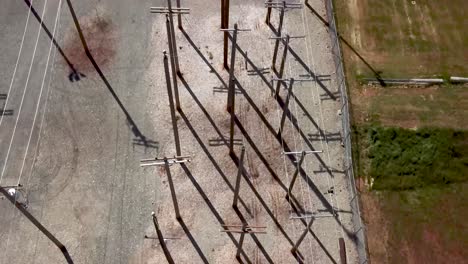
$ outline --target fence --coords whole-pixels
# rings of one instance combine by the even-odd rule
[[[365,227],[360,213],[359,200],[359,194],[356,188],[355,180],[353,170],[351,134],[350,118],[349,113],[349,101],[346,84],[343,64],[343,60],[341,51],[339,33],[338,34],[334,13],[333,0],[326,0],[327,20],[329,23],[329,31],[332,43],[332,50],[335,67],[336,78],[339,88],[342,103],[341,112],[342,117],[343,141],[345,148],[344,166],[348,180],[348,184],[351,191],[352,197],[351,201],[352,217],[355,235],[355,242],[357,247],[359,262],[361,264],[368,263],[367,248],[365,232]]]

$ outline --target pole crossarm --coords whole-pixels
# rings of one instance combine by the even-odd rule
[[[170,166],[174,164],[178,164],[182,163],[191,162],[191,156],[175,156],[172,158],[160,158],[144,159],[140,160],[140,167],[157,166],[164,166],[166,163]]]
[[[274,2],[268,1],[264,3],[266,5],[264,6],[270,8],[285,9],[302,9],[303,7],[302,3],[287,3],[286,1],[276,2]]]
[[[190,9],[188,8],[172,8],[170,9],[166,7],[151,7],[150,9],[150,13],[163,14],[182,15],[190,14]]]
[[[264,230],[268,227],[264,226],[250,226],[246,224],[242,225],[221,225],[222,228],[224,228],[220,230],[220,232],[231,233],[239,233],[256,234],[256,233],[260,234],[264,234],[268,233]]]
[[[175,214],[177,220],[181,220],[181,216],[179,210],[178,202],[177,200],[175,188],[170,168],[170,165],[183,163],[190,162],[189,156],[175,156],[172,158],[166,158],[168,157],[160,158],[148,159],[144,159],[140,161],[140,167],[155,166],[164,166],[166,173],[173,203]],[[154,219],[154,214],[153,217]]]
[[[236,258],[240,261],[240,256],[242,249],[245,234],[266,234],[267,232],[265,231],[266,227],[264,226],[249,226],[248,224],[244,223],[241,225],[221,225],[222,229],[221,228],[220,232],[231,233],[239,233],[240,235],[239,242],[236,254]]]
[[[292,80],[290,79],[285,79],[275,78],[271,78],[272,81],[285,82],[289,82]],[[294,82],[303,82],[314,81],[313,79],[294,79]]]
[[[219,31],[226,32],[226,31],[231,32],[235,31],[240,32],[252,31],[250,30],[252,29],[238,29],[232,28],[234,29],[219,29]]]
[[[323,153],[323,150],[310,150],[306,151],[301,151],[287,152],[283,152],[280,154],[285,155],[297,155],[318,153]]]
[[[286,36],[279,36],[269,37],[269,39],[273,39],[276,40],[281,39],[285,39],[287,38],[287,34]],[[303,39],[307,37],[304,35],[300,35],[302,36],[289,36],[290,39]]]
[[[290,216],[289,219],[294,220],[294,219],[298,219],[317,218],[335,217],[337,217],[333,214],[317,213],[311,213],[307,214],[303,214],[298,216]]]

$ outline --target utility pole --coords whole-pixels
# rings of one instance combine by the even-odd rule
[[[179,29],[183,29],[182,24],[181,14],[179,12],[178,17],[178,27]],[[176,5],[177,9],[180,9],[181,8],[180,1],[181,0],[176,0]]]
[[[164,54],[164,58],[163,59],[165,72],[166,82],[167,89],[169,102],[171,117],[174,135],[176,151],[176,156],[181,156],[181,152],[180,141],[178,131],[177,121],[175,112],[171,86],[169,74],[168,59],[166,54],[166,50],[162,53]]]
[[[263,230],[267,227],[263,226],[249,226],[248,224],[244,223],[241,225],[222,225],[223,230],[220,230],[220,232],[231,233],[240,233],[239,245],[238,246],[236,254],[236,258],[240,261],[240,255],[241,253],[244,240],[245,234],[266,234],[266,231]]]
[[[172,79],[174,87],[174,92],[176,105],[176,109],[180,110],[180,101],[179,97],[178,86],[176,68],[177,67],[173,58],[178,56],[177,55],[177,48],[174,46],[172,37],[171,36],[171,25],[170,21],[169,16],[170,15],[166,14],[166,26],[168,38],[169,53],[171,60],[171,65]]]
[[[274,2],[271,0],[267,0],[269,1],[265,2],[265,6],[267,9],[266,24],[271,25],[270,18],[271,20],[271,12],[272,8],[280,9],[279,23],[277,31],[276,37],[280,37],[282,35],[282,31],[284,18],[285,13],[287,9],[298,9],[302,8],[302,4],[298,3],[286,3],[286,1],[278,2]],[[277,53],[279,46],[279,40],[278,38],[275,42],[273,57],[272,62],[272,67],[276,72],[276,65]]]
[[[176,156],[173,158],[168,158],[166,157],[162,158],[144,159],[140,161],[140,167],[157,166],[164,166],[167,176],[174,208],[175,214],[177,220],[181,220],[181,216],[180,213],[174,185],[170,169],[170,165],[183,163],[190,162],[189,156]]]
[[[177,45],[175,35],[174,23],[173,19],[173,15],[177,14],[179,19],[180,19],[179,28],[182,29],[181,20],[181,15],[185,14],[189,14],[190,9],[180,7],[180,0],[177,1],[177,8],[172,8],[171,4],[171,0],[167,0],[167,7],[150,7],[150,12],[158,14],[166,14],[166,28],[167,32],[169,49],[171,60],[172,75],[174,86],[174,91],[176,99],[176,109],[179,110],[181,109],[179,98],[177,79],[176,75],[180,77],[181,75],[178,57],[177,50]]]
[[[339,238],[340,257],[340,260],[341,264],[347,264],[346,245],[345,247],[345,244],[343,237]]]
[[[155,212],[153,212],[151,213],[154,226],[156,231],[157,236],[157,240],[158,239],[165,256],[169,264],[173,264],[175,263],[168,249],[166,244],[162,233],[159,227],[159,226]]]
[[[222,8],[221,13],[221,29],[228,29],[229,25],[229,11],[230,5],[229,0],[220,0],[222,1],[221,8]],[[224,31],[223,46],[223,64],[225,69],[229,69],[228,62],[228,32]]]
[[[289,82],[288,92],[283,107],[283,111],[282,116],[280,122],[278,133],[278,136],[281,136],[285,121],[287,112],[289,112],[289,102],[293,92],[293,86],[294,82],[298,81],[299,82],[313,81],[313,79],[296,79],[292,78],[288,79],[280,79],[272,78],[272,82],[277,81],[278,82],[275,94],[275,98],[278,98],[279,94],[279,90],[281,86],[281,83],[284,83]]]
[[[285,41],[283,53],[280,65],[280,69],[278,73],[277,74],[278,78],[276,79],[281,79],[283,78],[284,70],[285,65],[288,52],[290,39],[305,38],[305,36],[291,36],[287,35],[284,37],[281,36],[277,37],[272,37],[269,39],[281,40]],[[275,90],[275,96],[278,96],[281,83],[279,81]],[[276,49],[273,56],[276,57],[277,50]],[[275,65],[273,65],[273,68],[275,68]]]
[[[231,61],[229,67],[229,78],[228,91],[227,106],[227,110],[230,114],[231,119],[230,120],[230,153],[234,153],[233,147],[234,145],[233,140],[234,142],[234,129],[235,107],[235,79],[234,75],[235,63],[235,58],[237,47],[237,36],[238,32],[243,31],[250,31],[250,29],[238,29],[238,25],[234,23],[234,29],[220,29],[220,31],[224,31],[226,33],[232,31],[233,33],[231,51]]]
[[[51,233],[31,214],[29,212],[25,207],[25,206],[17,201],[15,196],[10,195],[9,193],[4,187],[0,186],[0,193],[4,195],[4,197],[14,205],[30,222],[34,225],[51,241],[58,247],[64,256],[68,264],[72,264],[74,263],[68,251],[64,245]]]

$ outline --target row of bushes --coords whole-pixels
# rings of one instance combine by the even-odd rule
[[[468,131],[456,131],[448,129],[430,128],[424,128],[417,130],[411,130],[399,128],[386,128],[378,126],[374,126],[366,129],[366,134],[368,145],[367,155],[370,161],[369,174],[374,180],[373,189],[383,189],[392,190],[413,189],[434,184],[447,184],[457,182],[468,181]]]

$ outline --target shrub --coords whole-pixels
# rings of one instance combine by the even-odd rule
[[[367,129],[367,137],[369,144],[368,157],[370,160],[370,175],[374,180],[373,189],[390,189],[394,190],[403,189],[412,189],[434,184],[447,184],[455,182],[462,182],[468,180],[468,132],[462,131],[456,131],[448,129],[430,128],[423,128],[415,131],[401,128],[386,128],[378,126],[374,126]]]

